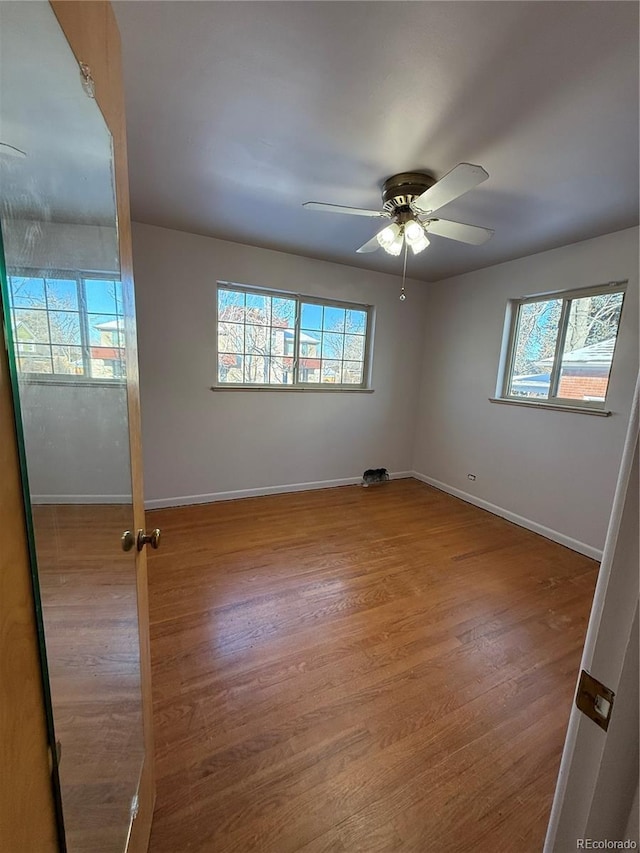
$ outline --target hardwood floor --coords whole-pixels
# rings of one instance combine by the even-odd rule
[[[150,600],[157,771],[157,801],[150,853],[180,853],[184,851],[294,853],[471,851],[482,853],[541,851],[597,573],[596,562],[412,479],[365,489],[357,486],[149,512],[148,525],[163,528],[163,548],[150,556]]]

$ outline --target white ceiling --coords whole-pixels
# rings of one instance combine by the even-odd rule
[[[424,169],[439,178],[461,160],[482,165],[491,176],[484,184],[441,210],[442,217],[493,228],[496,236],[484,246],[472,247],[435,237],[423,255],[409,259],[409,276],[434,280],[638,224],[638,3],[628,2],[266,2],[138,2],[114,3],[123,41],[133,218],[140,221],[389,272],[400,272],[400,260],[380,252],[363,256],[354,253],[379,227],[378,221],[302,210],[304,200],[378,208],[382,181],[395,172]]]

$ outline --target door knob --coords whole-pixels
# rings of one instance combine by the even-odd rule
[[[121,542],[122,550],[126,552],[130,551],[136,543],[136,538],[131,531],[127,530],[122,534],[121,538]]]
[[[158,549],[160,544],[161,533],[160,529],[156,528],[150,534],[146,534],[142,529],[138,530],[137,539],[137,548],[140,552],[147,543],[154,549]]]

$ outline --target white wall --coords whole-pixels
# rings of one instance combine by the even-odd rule
[[[520,259],[429,285],[429,302],[424,331],[424,355],[420,406],[416,427],[414,469],[437,483],[525,520],[555,538],[594,555],[603,547],[638,368],[638,228],[634,228]],[[613,414],[608,418],[490,403],[488,398],[494,396],[507,299],[540,293],[580,287],[629,278],[607,403]],[[468,472],[478,476],[474,483],[467,479]]]
[[[134,223],[133,240],[138,326],[146,500],[153,505],[253,489],[262,490],[283,485],[358,478],[367,467],[386,467],[391,473],[411,470],[427,285],[409,281],[407,302],[399,302],[400,278],[345,266]],[[214,326],[217,279],[375,305],[376,313],[372,393],[261,391],[210,391],[215,377],[216,353]]]

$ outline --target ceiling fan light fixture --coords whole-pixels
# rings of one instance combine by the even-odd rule
[[[421,241],[424,237],[424,230],[420,223],[413,219],[410,219],[405,223],[404,230],[405,239],[410,246]]]
[[[388,245],[383,246],[386,252],[390,254],[395,256],[399,256],[402,250],[404,243],[404,241],[402,233],[399,233],[397,237]]]
[[[414,255],[417,255],[429,246],[430,242],[426,235],[423,232],[422,238],[416,241],[409,243],[410,246]]]
[[[377,235],[377,239],[380,246],[386,250],[396,241],[400,234],[400,228],[397,223],[393,223],[386,227]]]

